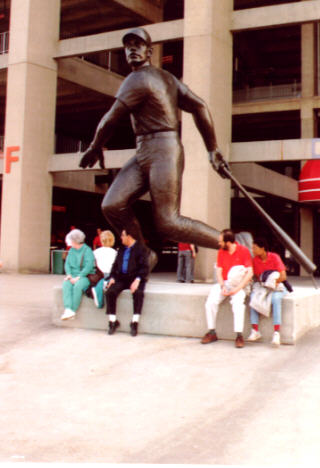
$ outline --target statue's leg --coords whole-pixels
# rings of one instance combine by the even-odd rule
[[[107,220],[113,227],[119,235],[124,226],[130,226],[133,231],[133,236],[140,241],[144,242],[140,226],[138,221],[131,207],[132,203],[145,193],[148,189],[148,183],[136,161],[136,157],[132,157],[122,168],[111,185],[102,202],[102,210],[104,215]]]
[[[153,154],[153,160],[150,169],[150,192],[153,204],[155,221],[158,230],[165,238],[180,242],[186,242],[209,248],[219,248],[218,241],[219,231],[211,227],[200,221],[196,220],[180,215],[180,206],[183,166],[184,162],[183,148],[173,139],[161,139],[161,152],[158,154]]]

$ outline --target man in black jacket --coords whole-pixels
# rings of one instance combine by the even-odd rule
[[[131,333],[132,337],[137,335],[139,321],[143,304],[145,286],[149,270],[147,250],[145,246],[137,241],[133,236],[130,230],[128,228],[121,230],[121,240],[123,245],[119,250],[111,271],[106,294],[107,310],[106,312],[109,318],[109,326],[108,335],[113,334],[121,323],[116,319],[116,303],[118,295],[125,289],[130,289],[133,296],[133,305],[134,311],[132,320],[130,324]]]

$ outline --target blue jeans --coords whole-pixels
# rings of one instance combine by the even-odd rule
[[[178,281],[184,281],[188,283],[192,281],[192,253],[189,249],[184,251],[179,251],[178,254],[178,260],[177,277]]]
[[[287,290],[282,291],[274,291],[272,294],[272,298],[271,302],[272,306],[273,322],[274,325],[281,325],[282,319],[282,299],[285,294],[287,294]],[[251,308],[250,309],[250,316],[251,324],[258,325],[259,321],[259,314],[255,309]]]

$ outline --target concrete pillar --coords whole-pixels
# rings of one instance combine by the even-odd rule
[[[54,133],[57,75],[57,64],[53,58],[59,36],[60,0],[11,0],[9,57],[7,91],[5,135],[5,152],[7,153],[3,181],[1,235],[1,256],[5,269],[16,271],[48,271],[49,261],[52,186],[51,176],[47,172],[48,158],[54,153]],[[15,149],[10,158],[11,147]]]
[[[313,104],[312,99],[314,95],[315,89],[315,39],[314,24],[310,23],[301,25],[301,85],[302,89],[301,91],[302,95],[301,108],[301,138],[314,138],[314,121]]]
[[[301,25],[301,83],[302,89],[301,112],[301,138],[314,138],[314,119],[313,98],[315,90],[315,43],[314,24],[310,23]],[[311,208],[302,208],[300,211],[300,246],[307,256],[311,259],[313,258],[313,216]],[[301,275],[307,274],[301,267]]]
[[[232,89],[232,36],[230,32],[230,23],[233,6],[233,0],[185,0],[184,62],[183,75],[183,80],[193,91],[207,102],[212,113],[219,147],[228,160],[231,137]],[[186,156],[185,171],[183,181],[182,208],[182,214],[205,222],[219,230],[230,226],[230,183],[216,174],[208,163],[207,151],[190,114],[183,113],[182,124],[182,137]],[[214,250],[200,248],[196,263],[196,278],[204,280],[211,280],[216,253]]]

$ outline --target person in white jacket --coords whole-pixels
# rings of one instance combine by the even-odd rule
[[[102,308],[104,304],[104,290],[105,282],[108,280],[111,270],[113,264],[117,254],[117,251],[113,247],[115,242],[115,238],[113,232],[106,230],[100,233],[100,239],[102,246],[98,248],[93,251],[96,261],[96,265],[105,276],[98,282],[96,286],[91,288],[92,296],[94,300],[95,304],[98,308]]]

